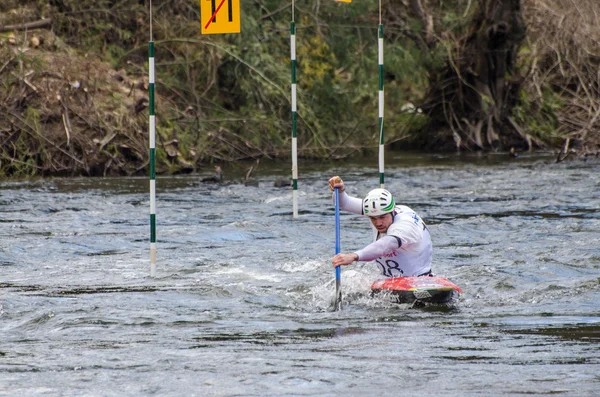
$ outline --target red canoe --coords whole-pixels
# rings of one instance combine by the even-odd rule
[[[445,303],[459,297],[462,291],[457,285],[445,278],[437,277],[422,276],[420,277],[401,277],[379,280],[373,283],[371,288],[374,293],[385,291],[390,291],[399,303],[410,303],[416,301],[438,303]]]

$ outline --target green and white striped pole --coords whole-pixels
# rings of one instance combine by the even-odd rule
[[[156,128],[155,109],[155,74],[154,51],[154,44],[152,36],[152,1],[150,1],[150,30],[149,53],[149,141],[149,163],[150,185],[150,273],[150,277],[155,277],[156,273],[156,194],[155,171],[155,132]]]
[[[290,26],[291,67],[291,101],[292,123],[292,184],[293,214],[293,218],[298,218],[298,174],[297,151],[297,113],[296,90],[296,43],[294,13],[294,1],[292,1],[292,20]]]
[[[380,188],[385,188],[384,173],[384,77],[383,73],[384,69],[383,42],[383,25],[381,22],[381,0],[380,3],[380,23],[378,27],[378,45],[379,91],[379,170]]]

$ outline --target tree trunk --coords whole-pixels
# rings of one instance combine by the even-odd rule
[[[517,102],[522,79],[515,69],[516,56],[520,45],[525,37],[525,25],[521,12],[521,0],[480,0],[478,10],[471,24],[471,33],[458,41],[444,69],[432,71],[430,89],[423,108],[430,117],[430,130],[435,138],[429,140],[437,149],[442,145],[447,148],[456,146],[470,150],[485,150],[513,146],[518,135],[519,142],[525,142],[510,122],[511,111]]]
[[[434,44],[433,33],[433,19],[431,15],[427,13],[423,5],[421,0],[411,0],[410,3],[414,13],[421,22],[423,26],[423,32],[424,40],[430,48]]]

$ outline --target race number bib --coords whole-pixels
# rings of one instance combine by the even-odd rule
[[[382,274],[386,277],[399,277],[403,276],[404,272],[400,267],[399,263],[392,259],[388,259],[381,257],[376,260],[377,264]]]

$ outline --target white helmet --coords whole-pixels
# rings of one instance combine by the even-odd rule
[[[395,201],[391,193],[385,189],[378,188],[370,191],[367,195],[363,201],[363,206],[364,214],[373,217],[383,215],[389,213],[393,211],[395,207]]]

